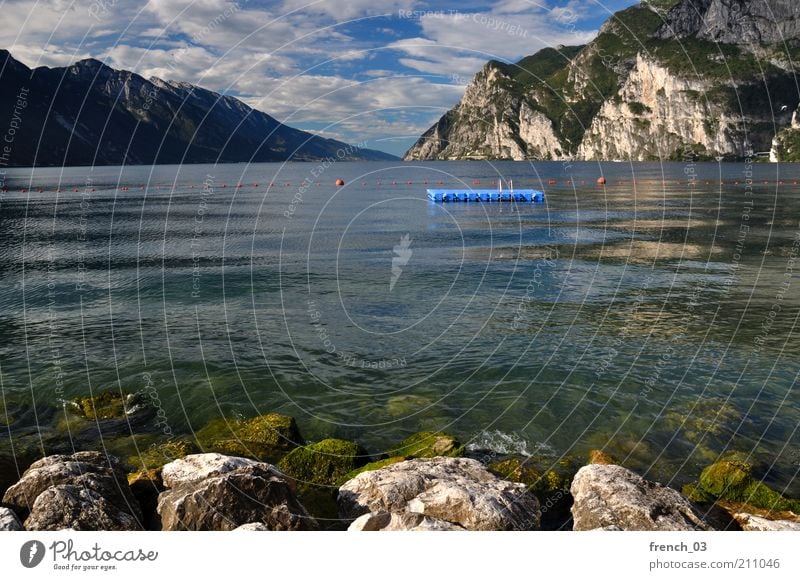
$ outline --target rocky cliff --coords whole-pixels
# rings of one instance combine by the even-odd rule
[[[651,0],[615,14],[600,30],[597,38],[586,46],[546,49],[512,65],[491,61],[476,75],[459,104],[449,112],[406,153],[405,159],[556,159],[569,158],[589,160],[612,159],[638,160],[698,158],[743,158],[751,152],[769,151],[776,135],[789,125],[800,100],[792,63],[800,54],[800,4],[783,0],[758,0],[750,3],[737,0]]]

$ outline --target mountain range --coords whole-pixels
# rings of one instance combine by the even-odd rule
[[[797,114],[800,95],[794,64],[800,57],[800,3],[794,0],[649,0],[614,14],[600,29],[597,37],[587,45],[546,48],[513,64],[491,61],[473,78],[460,102],[427,131],[405,154],[405,160],[464,159],[528,159],[625,160],[740,159],[769,152],[772,161],[800,161],[800,119]]]
[[[330,158],[354,160],[393,160],[394,156],[294,129],[230,96],[223,95],[187,83],[144,78],[132,72],[114,69],[95,59],[86,59],[64,68],[39,67],[32,70],[12,57],[8,51],[0,50],[0,133],[6,130],[0,149],[0,162],[5,166],[51,166],[239,162],[300,161]]]

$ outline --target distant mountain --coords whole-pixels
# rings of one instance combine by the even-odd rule
[[[540,159],[625,160],[742,158],[753,152],[772,152],[772,160],[800,160],[800,115],[795,115],[800,98],[794,65],[800,57],[800,3],[795,0],[651,0],[614,14],[601,28],[597,37],[586,46],[547,48],[512,65],[490,60],[474,78],[459,104],[444,115],[406,154],[404,159]]]
[[[116,70],[94,59],[86,59],[64,68],[40,67],[32,70],[12,57],[8,51],[0,50],[0,160],[7,166],[45,166],[256,162],[293,160],[297,161],[344,157],[349,160],[394,160],[392,155],[321,137],[283,125],[271,116],[251,108],[240,101],[196,86],[153,78],[148,80],[132,72]]]

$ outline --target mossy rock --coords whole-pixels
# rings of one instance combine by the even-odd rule
[[[590,451],[589,456],[589,464],[596,465],[618,465],[619,463],[616,459],[607,453],[601,450],[595,449]]]
[[[393,456],[401,456],[409,458],[429,458],[441,456],[448,457],[462,457],[464,452],[464,447],[456,438],[441,432],[425,431],[409,436],[395,449],[388,453]]]
[[[196,444],[192,441],[188,439],[177,439],[154,444],[139,454],[128,457],[127,464],[138,469],[143,469],[147,470],[161,467],[170,462],[198,452],[199,450]]]
[[[530,458],[522,459],[510,458],[498,462],[490,463],[487,467],[496,474],[512,482],[525,484],[532,492],[539,494],[548,494],[556,491],[569,489],[574,472],[567,468],[569,463],[562,465],[558,463],[550,469],[541,470],[534,466],[534,460]]]
[[[116,390],[107,390],[93,396],[77,397],[71,401],[72,408],[80,416],[88,420],[99,420],[124,418],[127,414],[129,409],[136,404],[136,398],[134,395]]]
[[[270,413],[247,419],[233,419],[219,418],[211,421],[197,433],[197,442],[203,451],[220,453],[228,455],[248,457],[272,463],[276,463],[286,454],[304,443],[294,418],[276,413]]]
[[[349,472],[365,464],[367,460],[366,452],[358,443],[337,439],[326,439],[319,442],[292,450],[278,462],[277,467],[285,474],[303,484],[312,484],[326,486],[332,485],[340,478]]]
[[[336,487],[340,487],[361,473],[381,469],[390,465],[401,462],[406,460],[408,458],[401,456],[396,456],[369,463],[351,471],[338,479],[335,483]]]
[[[728,401],[724,399],[713,397],[684,405],[676,410],[670,411],[665,415],[666,424],[672,429],[682,429],[687,440],[693,443],[698,443],[708,436],[723,436],[726,430],[734,428],[741,420],[742,416],[738,409]]]
[[[720,499],[729,501],[746,503],[759,508],[777,511],[787,511],[800,512],[800,501],[787,498],[756,479],[752,475],[752,467],[749,463],[736,459],[723,459],[704,469],[697,483],[686,485],[683,490],[685,495],[694,501],[702,503],[710,503]]]

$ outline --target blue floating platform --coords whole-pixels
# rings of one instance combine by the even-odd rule
[[[437,202],[493,202],[510,201],[531,203],[544,201],[544,193],[540,191],[527,189],[519,190],[500,190],[494,189],[490,190],[472,189],[427,189],[428,198],[432,201]]]

